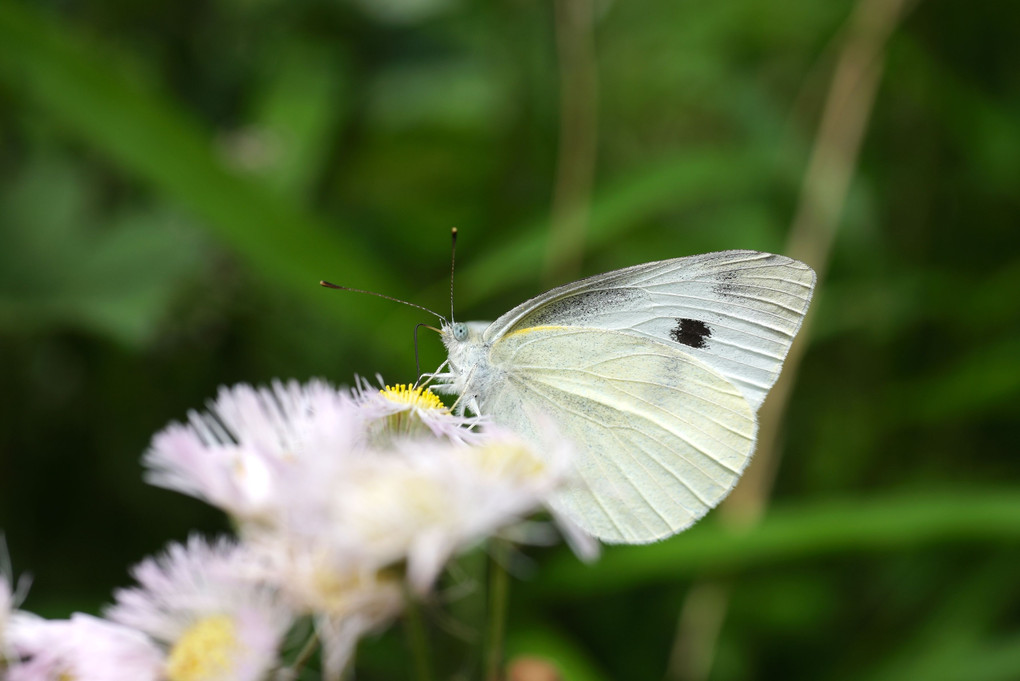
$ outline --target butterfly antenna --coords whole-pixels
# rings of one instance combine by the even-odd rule
[[[420,368],[419,352],[418,347],[418,329],[423,326],[434,330],[434,328],[424,323],[417,323],[414,329],[414,346],[416,366],[416,378],[415,385],[419,381],[422,375]]]
[[[451,228],[451,264],[450,287],[450,295],[451,315],[450,320],[452,325],[454,319],[454,280],[455,260],[456,244],[458,231],[456,227]]]
[[[334,284],[327,281],[323,280],[319,282],[321,286],[332,289],[341,290],[371,295],[399,303],[413,307],[424,311],[435,316],[445,323],[446,319],[432,310],[423,306],[380,293]]]

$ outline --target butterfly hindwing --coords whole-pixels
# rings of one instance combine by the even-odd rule
[[[578,482],[559,498],[559,507],[589,532],[608,542],[645,543],[668,536],[689,526],[719,502],[735,484],[750,458],[756,427],[754,413],[740,391],[728,379],[690,353],[644,336],[595,328],[564,326],[541,326],[512,331],[491,346],[489,361],[500,378],[480,400],[482,409],[515,430],[534,436],[543,423],[550,423],[576,446]]]

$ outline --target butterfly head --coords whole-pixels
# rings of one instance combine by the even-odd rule
[[[475,354],[484,350],[483,332],[488,326],[488,322],[453,322],[443,324],[440,332],[442,340],[452,361],[461,366],[464,362],[473,363]]]
[[[443,323],[440,333],[441,333],[442,340],[448,351],[452,352],[457,349],[469,344],[472,339],[479,334],[473,333],[470,325],[462,322]]]
[[[484,332],[490,326],[488,322],[452,322],[443,324],[440,332],[442,341],[447,351],[446,372],[439,376],[443,381],[434,387],[441,392],[452,393],[460,396],[461,409],[468,408],[476,414],[481,413],[478,402],[479,396],[486,394],[486,387],[493,374],[488,356],[489,346],[484,339]]]

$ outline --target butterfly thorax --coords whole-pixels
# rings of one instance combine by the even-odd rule
[[[480,413],[478,401],[480,396],[491,394],[491,387],[499,378],[489,359],[490,344],[483,341],[483,332],[488,325],[487,321],[444,325],[441,336],[448,353],[448,370],[436,376],[439,380],[434,387],[438,392],[448,394],[452,393],[460,395],[461,408],[467,407],[476,413]]]

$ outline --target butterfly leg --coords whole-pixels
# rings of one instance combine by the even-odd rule
[[[435,390],[448,394],[459,393],[458,397],[451,408],[454,413],[462,416],[468,408],[476,415],[481,415],[477,399],[477,395],[464,391],[466,387],[471,385],[471,380],[477,365],[471,369],[463,380],[455,383],[452,379],[450,382],[435,386]]]
[[[443,370],[449,368],[449,360],[445,360],[434,372],[429,372],[421,374],[415,382],[415,387],[424,389],[430,387],[435,390],[440,391],[452,384],[453,376],[452,372]],[[440,382],[430,386],[434,381]]]

